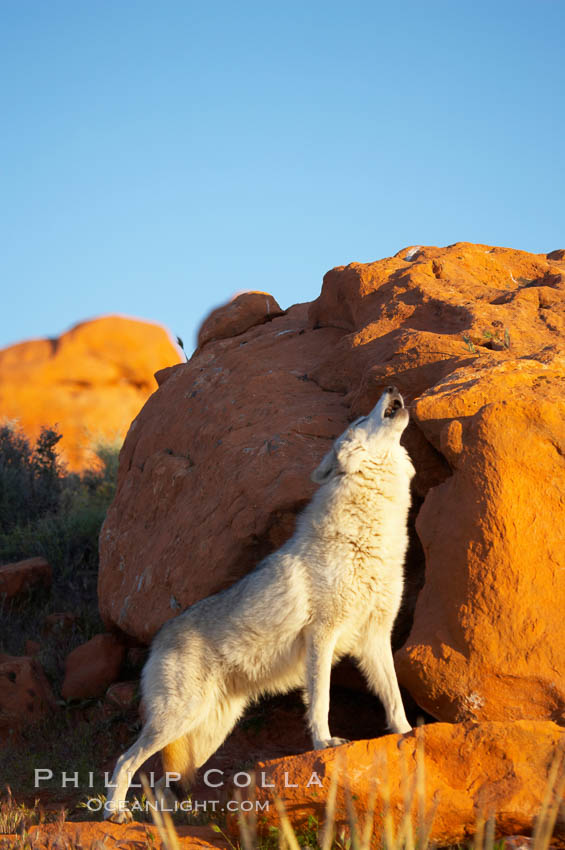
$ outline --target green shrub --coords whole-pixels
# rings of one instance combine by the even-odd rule
[[[33,450],[26,437],[9,424],[0,425],[0,533],[8,532],[17,525],[33,521],[46,513],[57,509],[61,497],[63,478],[61,464],[57,455],[56,446],[61,437],[54,429],[43,427]]]
[[[43,616],[54,611],[70,610],[83,616],[83,636],[87,638],[102,627],[98,617],[96,592],[98,565],[98,539],[102,523],[115,491],[119,447],[102,443],[94,447],[99,463],[97,468],[80,474],[68,472],[58,457],[57,448],[61,435],[53,429],[44,427],[34,447],[20,431],[8,424],[0,427],[0,565],[35,556],[45,556],[53,570],[53,582],[48,594],[34,593],[33,608],[34,617],[30,618],[30,600],[26,598],[8,602],[0,600],[1,614],[5,627],[0,638],[0,651],[21,652],[24,638],[36,638]]]
[[[102,444],[95,448],[100,464],[96,470],[89,470],[81,475],[67,472],[58,457],[56,447],[62,436],[51,428],[43,428],[35,446],[31,447],[26,437],[9,425],[0,427],[0,563],[37,555],[46,557],[56,574],[66,578],[78,569],[97,569],[98,534],[106,512],[114,494],[117,471],[117,448]]]

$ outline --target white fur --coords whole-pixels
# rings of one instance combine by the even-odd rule
[[[370,414],[354,422],[336,442],[311,477],[321,486],[298,519],[294,536],[231,588],[200,601],[164,625],[154,640],[141,682],[147,718],[139,739],[117,762],[109,804],[116,808],[113,819],[126,820],[130,812],[116,811],[124,806],[129,776],[151,755],[184,737],[188,755],[182,768],[187,779],[217,750],[251,700],[265,693],[281,693],[303,687],[314,749],[342,744],[341,739],[332,738],[328,724],[330,668],[345,654],[354,656],[374,692],[382,699],[391,731],[404,733],[409,729],[397,683],[390,642],[391,631],[401,601],[411,479],[415,471],[399,439],[409,419],[403,406],[390,419],[383,415],[394,399],[403,404],[395,388],[388,388]]]

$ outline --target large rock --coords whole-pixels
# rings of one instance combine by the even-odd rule
[[[153,376],[156,371],[182,360],[178,350],[165,330],[156,324],[113,316],[109,316],[79,324],[57,338],[23,342],[0,351],[0,415],[2,419],[17,420],[28,437],[34,442],[43,426],[56,426],[64,436],[59,445],[62,457],[71,469],[80,469],[92,464],[93,456],[90,445],[100,438],[113,441],[124,436],[131,421],[148,397],[158,387]]]
[[[565,271],[564,261],[549,261],[542,255],[466,243],[459,243],[446,249],[422,248],[408,261],[402,258],[408,253],[402,250],[395,257],[369,264],[356,263],[334,269],[325,275],[321,296],[310,305],[310,318],[314,327],[337,326],[346,330],[336,350],[313,375],[326,389],[349,393],[354,413],[364,408],[375,387],[394,381],[411,400],[457,368],[487,359],[491,362],[537,354],[542,348],[555,346],[563,338]]]
[[[426,581],[417,603],[413,628],[406,646],[396,655],[399,678],[426,711],[443,720],[541,718],[565,722],[565,636],[562,625],[565,602],[565,537],[563,527],[565,503],[565,358],[558,357],[546,363],[526,359],[487,368],[465,368],[444,379],[417,401],[414,414],[425,435],[445,454],[455,473],[429,492],[416,522],[426,556]]]
[[[133,422],[122,450],[118,491],[101,534],[100,607],[106,621],[147,642],[163,622],[193,602],[234,582],[293,532],[295,514],[311,496],[310,472],[349,420],[370,409],[385,385],[396,383],[415,414],[405,440],[416,467],[414,517],[425,499],[419,526],[426,552],[431,591],[425,591],[408,648],[400,658],[402,678],[424,706],[444,720],[459,715],[461,699],[454,708],[448,663],[434,657],[440,647],[454,659],[452,672],[458,682],[472,683],[473,706],[484,699],[485,713],[461,716],[501,716],[507,703],[513,716],[557,717],[562,684],[557,674],[549,681],[549,668],[565,669],[565,646],[555,632],[544,635],[525,618],[538,605],[547,623],[555,624],[563,604],[555,587],[562,536],[558,522],[539,515],[549,487],[547,506],[556,511],[563,482],[559,414],[564,387],[556,354],[564,347],[564,258],[461,243],[449,247],[412,249],[375,263],[337,268],[326,274],[320,298],[234,336],[208,340],[189,362],[160,372],[160,387]],[[505,562],[497,566],[486,550],[482,576],[498,590],[477,592],[481,577],[470,578],[480,557],[463,544],[468,537],[478,547],[488,524],[491,545],[498,526],[495,552],[505,552]],[[408,608],[412,608],[423,579],[423,551],[414,537],[408,561]],[[502,622],[515,624],[497,642],[480,636],[493,598]],[[476,679],[481,660],[462,661],[460,655],[481,653],[486,645],[497,657],[494,676]],[[510,555],[529,578],[520,579],[531,601],[517,605],[520,594],[505,592],[518,575],[507,562]],[[485,476],[491,469],[515,479],[516,502]],[[539,510],[532,531],[526,522],[534,512],[521,506],[526,495]],[[504,641],[526,628],[516,653]],[[528,538],[534,532],[536,553],[526,569]],[[448,618],[451,629],[438,637],[433,631]],[[521,708],[518,684],[528,670]],[[532,448],[520,448],[526,433]],[[514,663],[519,651],[524,657],[518,669]],[[496,385],[498,404],[489,404]],[[411,627],[409,609],[403,631]],[[514,439],[504,440],[505,426]],[[521,675],[511,687],[516,668]]]
[[[563,756],[564,732],[552,722],[519,721],[511,723],[432,724],[404,736],[392,735],[367,741],[357,741],[341,747],[312,752],[258,764],[255,769],[257,800],[262,804],[268,801],[270,806],[261,810],[262,828],[280,825],[273,799],[275,793],[281,797],[292,825],[298,833],[312,824],[312,817],[323,829],[328,795],[334,775],[338,770],[338,786],[335,816],[336,833],[350,834],[346,789],[350,792],[358,828],[362,828],[370,808],[371,795],[376,794],[372,847],[382,847],[386,813],[390,813],[396,834],[411,802],[414,827],[432,822],[429,841],[439,847],[465,843],[475,835],[479,818],[495,815],[497,835],[510,835],[530,830],[543,802],[554,760]],[[245,775],[235,776],[234,781],[241,786],[248,782]],[[235,835],[238,825],[234,817],[228,824]],[[417,764],[422,766],[419,780]]]
[[[228,585],[246,573],[264,554],[280,545],[293,530],[296,511],[306,503],[315,488],[308,476],[327,448],[329,441],[347,424],[347,411],[339,394],[323,392],[308,376],[308,370],[332,349],[341,334],[333,328],[309,332],[305,306],[292,308],[287,314],[230,339],[208,342],[199,355],[157,377],[162,385],[133,422],[121,453],[118,491],[100,536],[99,600],[103,618],[131,634],[148,641],[164,621],[189,604]]]

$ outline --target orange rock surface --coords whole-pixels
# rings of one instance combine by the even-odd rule
[[[560,250],[547,256],[460,242],[446,248],[407,249],[376,263],[350,265],[327,272],[319,299],[231,337],[210,338],[189,362],[159,372],[160,386],[131,425],[121,457],[118,491],[101,534],[100,607],[105,621],[148,641],[162,623],[195,601],[232,583],[292,534],[295,514],[311,496],[310,472],[348,421],[370,409],[386,385],[395,383],[410,404],[414,418],[404,437],[416,468],[414,513],[421,544],[414,535],[407,565],[406,637],[426,559],[426,582],[416,605],[414,626],[405,649],[398,656],[401,679],[421,705],[440,719],[517,717],[562,718],[564,705],[565,644],[557,622],[563,609],[564,495],[563,405],[565,386],[561,356],[565,345],[565,261]]]
[[[399,678],[425,710],[444,720],[542,718],[565,722],[565,642],[562,625],[565,599],[565,357],[547,361],[523,360],[482,368],[465,368],[444,379],[416,402],[415,417],[424,432],[448,458],[454,474],[429,493],[417,518],[417,529],[426,554],[426,581],[417,603],[413,628],[407,644],[396,655]]]
[[[336,832],[350,836],[346,789],[350,792],[357,826],[362,828],[370,808],[371,796],[375,795],[375,815],[371,838],[372,847],[382,847],[386,812],[390,810],[397,835],[402,816],[407,810],[412,812],[412,825],[431,822],[430,841],[440,847],[466,842],[475,834],[480,813],[487,817],[495,813],[497,835],[510,835],[530,830],[543,801],[554,759],[563,757],[564,731],[551,722],[518,721],[510,723],[433,724],[403,736],[393,735],[367,741],[358,741],[336,748],[316,751],[258,764],[255,769],[257,801],[270,803],[259,815],[263,827],[280,825],[273,797],[275,793],[281,798],[292,825],[298,833],[307,826],[311,816],[323,830],[328,794],[337,770]],[[229,823],[232,834],[237,835],[237,823],[234,817]],[[252,799],[246,789],[241,789],[244,799]]]
[[[236,296],[229,302],[214,310],[203,323],[198,333],[198,347],[202,347],[211,340],[233,337],[243,333],[253,326],[265,323],[282,314],[283,312],[273,296],[264,292],[245,292]]]
[[[153,376],[156,371],[181,360],[178,350],[164,329],[155,324],[114,316],[108,316],[79,324],[57,338],[23,342],[0,351],[0,419],[17,420],[28,437],[33,441],[39,436],[41,426],[57,426],[64,436],[59,445],[62,457],[71,469],[80,469],[92,464],[94,458],[90,445],[101,438],[112,441],[123,438],[132,419],[157,386]]]
[[[307,369],[332,349],[340,333],[331,328],[307,333],[306,307],[291,308],[286,315],[255,327],[234,338],[210,342],[188,362],[158,375],[161,385],[132,424],[121,455],[117,497],[110,508],[100,539],[99,605],[105,620],[148,641],[164,621],[193,602],[229,584],[246,573],[263,554],[281,544],[292,531],[297,508],[306,503],[315,486],[309,482],[309,471],[323,455],[332,436],[341,431],[348,420],[340,395],[326,393],[307,377]]]

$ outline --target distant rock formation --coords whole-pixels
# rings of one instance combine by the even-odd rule
[[[59,445],[62,458],[71,470],[78,470],[93,464],[91,444],[101,438],[112,441],[123,438],[132,419],[157,386],[153,375],[158,370],[181,361],[180,353],[163,327],[155,324],[114,316],[108,316],[79,324],[56,339],[31,340],[0,350],[0,420],[16,420],[29,438],[34,442],[43,426],[56,426],[63,437]]]

